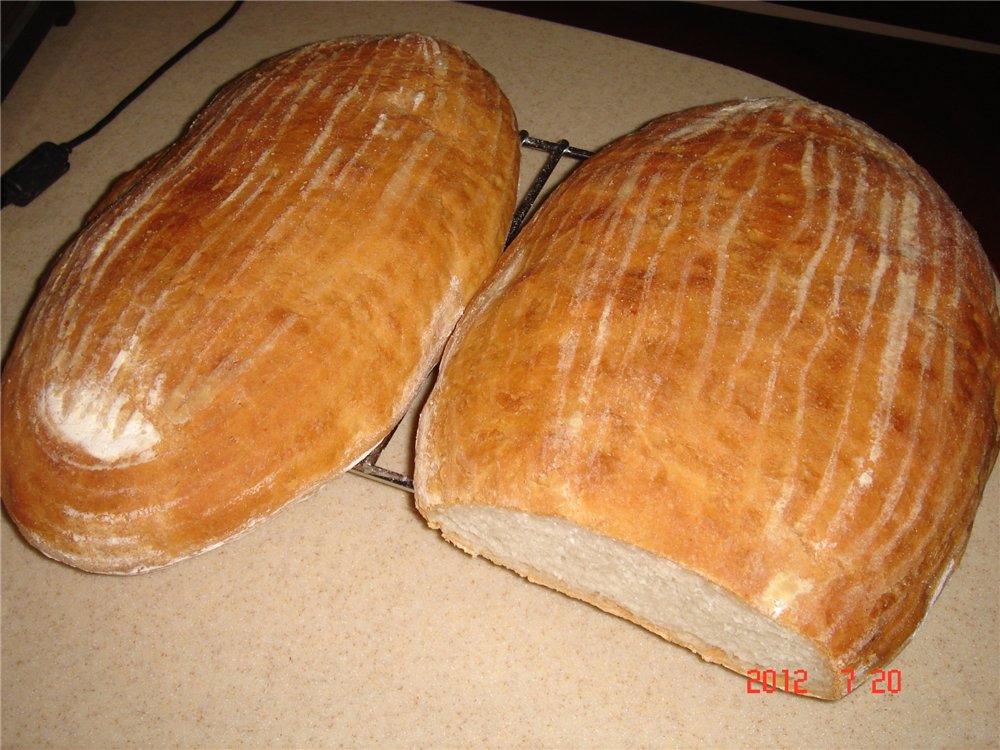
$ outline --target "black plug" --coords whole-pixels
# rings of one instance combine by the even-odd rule
[[[0,177],[0,208],[12,203],[24,207],[67,172],[70,166],[68,156],[75,147],[92,137],[112,120],[166,71],[203,41],[224,26],[242,5],[242,0],[236,0],[218,21],[203,31],[157,69],[91,128],[70,141],[60,144],[43,142]]]
[[[48,142],[43,142],[2,175],[0,179],[0,202],[4,207],[11,203],[20,206],[25,206],[67,172],[70,166],[68,157],[71,149],[67,146]]]

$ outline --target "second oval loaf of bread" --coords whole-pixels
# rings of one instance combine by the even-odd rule
[[[456,47],[436,39],[412,34],[317,43],[269,59],[219,90],[177,141],[119,180],[62,256],[30,310],[3,373],[3,503],[28,541],[58,560],[95,572],[132,573],[169,564],[233,537],[357,462],[395,425],[432,366],[463,308],[496,263],[512,215],[518,178],[519,142],[513,110],[492,76]]]
[[[844,114],[801,100],[759,100],[706,106],[664,117],[600,151],[556,189],[512,245],[495,275],[471,305],[447,347],[438,382],[419,420],[415,482],[418,508],[449,540],[535,580],[618,614],[743,674],[787,674],[789,690],[836,699],[893,656],[910,637],[961,554],[997,450],[997,388],[1000,348],[993,276],[975,234],[938,186],[899,148]]]

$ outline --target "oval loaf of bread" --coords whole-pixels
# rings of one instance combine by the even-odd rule
[[[1000,347],[993,275],[973,231],[937,185],[895,145],[843,114],[802,100],[754,100],[701,107],[662,118],[611,145],[574,171],[531,220],[462,319],[446,350],[440,376],[419,421],[415,485],[419,511],[452,542],[534,580],[618,614],[737,672],[790,671],[790,689],[831,700],[846,694],[850,669],[857,684],[907,643],[960,556],[997,451],[997,383]]]
[[[3,503],[27,540],[51,557],[92,572],[133,573],[162,566],[213,547],[242,532],[356,463],[393,428],[439,356],[444,339],[499,257],[515,203],[520,144],[513,111],[494,79],[462,51],[440,40],[413,34],[315,43],[267,60],[220,89],[177,141],[119,180],[60,258],[26,318],[3,374]]]

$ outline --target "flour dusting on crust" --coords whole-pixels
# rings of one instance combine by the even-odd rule
[[[58,437],[83,450],[96,459],[113,464],[124,459],[143,460],[151,456],[150,449],[160,441],[160,435],[157,429],[141,411],[130,407],[129,400],[125,395],[110,394],[86,385],[69,392],[59,385],[50,385],[43,390],[39,411],[47,427]]]

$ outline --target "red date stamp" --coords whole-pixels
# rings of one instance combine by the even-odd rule
[[[808,691],[804,685],[808,677],[807,671],[802,669],[791,671],[787,669],[779,670],[764,670],[750,669],[747,674],[747,693],[753,694],[766,693],[773,693],[779,690],[805,695]]]
[[[806,686],[808,675],[807,671],[802,669],[794,670],[750,669],[747,673],[746,693],[751,694],[768,694],[780,691],[806,695],[809,691]],[[899,694],[902,689],[901,671],[897,669],[878,669],[871,672],[870,692],[874,694]],[[846,676],[848,694],[853,691],[855,679],[855,670],[842,669],[841,673]]]

